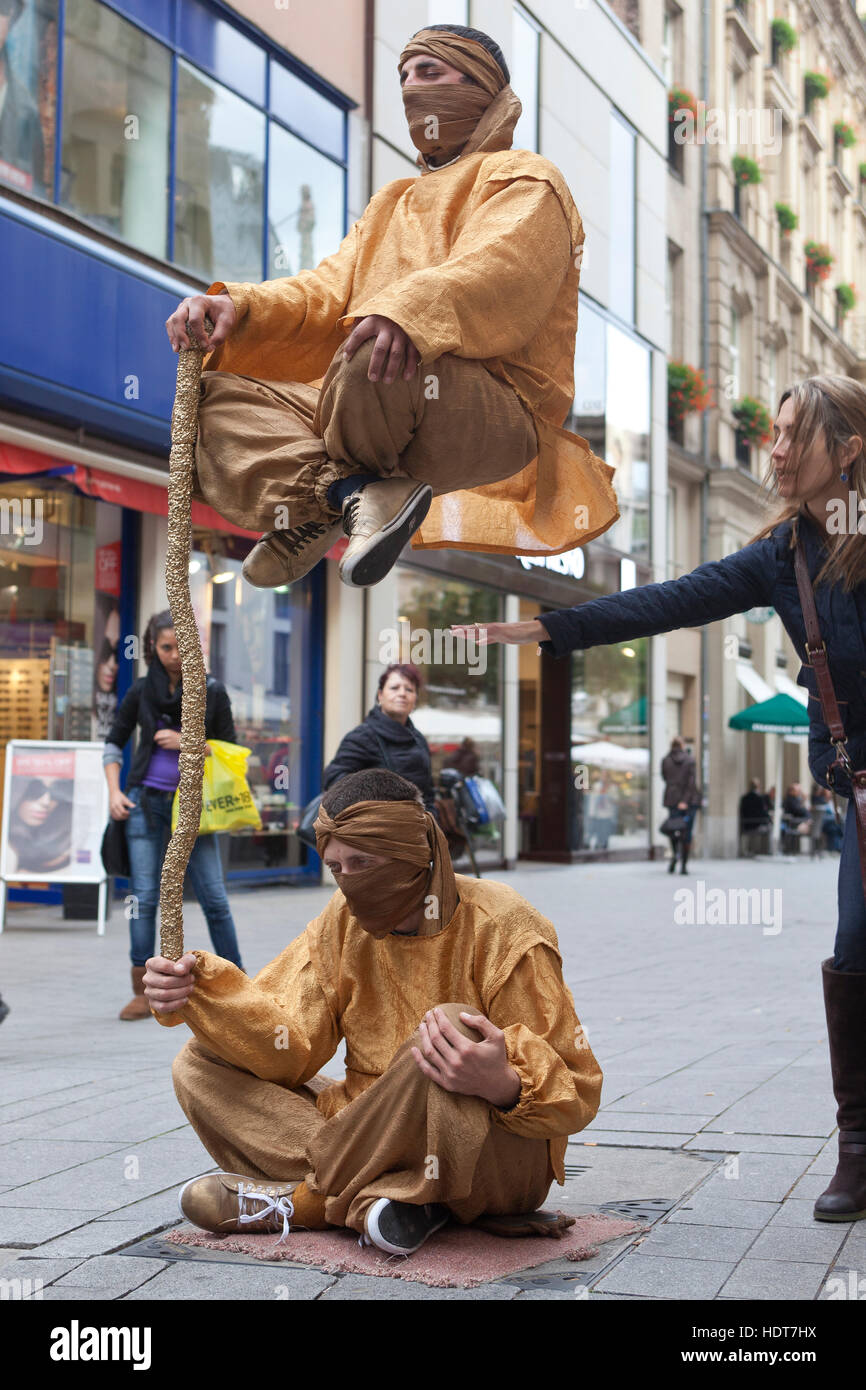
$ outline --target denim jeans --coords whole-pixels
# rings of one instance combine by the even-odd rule
[[[838,902],[839,916],[833,963],[834,970],[846,972],[866,972],[866,902],[860,867],[856,829],[856,815],[854,802],[850,799],[845,821],[838,880]]]
[[[156,922],[162,865],[170,833],[173,792],[135,786],[126,793],[134,804],[125,823],[131,868],[131,891],[137,900],[137,916],[130,917],[131,959],[133,966],[143,966],[154,955]],[[206,918],[214,952],[242,968],[235,927],[226,892],[217,841],[213,833],[197,837],[189,859],[187,874]],[[149,819],[142,805],[142,796],[146,791]]]

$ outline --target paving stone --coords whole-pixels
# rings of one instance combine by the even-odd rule
[[[75,1304],[86,1301],[113,1301],[118,1296],[107,1292],[103,1289],[88,1289],[79,1287],[69,1288],[54,1284],[46,1288],[39,1294],[31,1294],[31,1301],[50,1301],[67,1302]]]
[[[683,1259],[710,1260],[725,1262],[736,1262],[744,1256],[756,1238],[755,1230],[730,1227],[693,1225],[683,1223],[677,1224],[666,1221],[654,1226],[635,1248],[635,1253]]]
[[[799,1262],[814,1262],[826,1267],[837,1255],[845,1237],[844,1230],[834,1230],[831,1223],[824,1223],[823,1228],[816,1222],[813,1228],[773,1225],[764,1229],[748,1252],[750,1259],[762,1259]]]
[[[778,1209],[777,1204],[766,1201],[726,1198],[702,1188],[690,1197],[687,1203],[675,1210],[667,1219],[670,1224],[692,1224],[706,1226],[725,1226],[756,1230],[763,1228]]]
[[[814,1263],[781,1262],[746,1258],[737,1266],[718,1296],[723,1299],[776,1300],[814,1300],[823,1281],[823,1271]]]
[[[851,1224],[846,1224],[845,1228],[848,1233],[842,1251],[842,1256],[856,1267],[858,1263],[866,1274],[866,1230],[864,1221]]]
[[[723,1134],[717,1131],[699,1133],[684,1146],[688,1149],[718,1152],[761,1152],[765,1153],[813,1155],[821,1151],[822,1139],[783,1135],[739,1134]]]
[[[814,1200],[787,1198],[769,1224],[775,1226],[819,1228],[825,1224],[840,1228],[847,1231],[852,1223],[821,1223],[815,1220],[813,1213],[814,1209]]]
[[[362,1301],[512,1301],[518,1294],[517,1286],[500,1283],[488,1283],[472,1289],[431,1287],[421,1283],[393,1278],[348,1274],[331,1285],[320,1297],[320,1302],[341,1300]]]
[[[111,1152],[115,1146],[106,1142],[60,1141],[53,1138],[22,1139],[7,1143],[0,1147],[0,1178],[5,1185],[12,1186],[31,1182],[50,1175],[74,1168],[95,1158],[100,1158]]]
[[[77,1286],[93,1288],[104,1287],[109,1294],[119,1296],[148,1281],[164,1266],[161,1261],[116,1255],[102,1255],[79,1261],[71,1271],[57,1280],[58,1285],[71,1289]]]
[[[164,1266],[158,1276],[128,1294],[123,1301],[182,1300],[284,1300],[315,1299],[335,1282],[334,1277],[312,1268],[284,1267],[278,1262],[250,1265],[181,1260]],[[115,1257],[129,1263],[148,1265],[158,1270],[160,1261],[131,1257]],[[397,1281],[385,1280],[389,1285]]]
[[[110,1155],[77,1166],[74,1181],[65,1174],[58,1174],[14,1188],[0,1195],[0,1209],[25,1205],[43,1208],[77,1208],[82,1211],[106,1212],[128,1203],[130,1196],[143,1197],[209,1170],[214,1163],[194,1134],[190,1140],[180,1136],[154,1138],[129,1147],[120,1147]],[[136,1176],[127,1177],[128,1159],[137,1161]]]
[[[823,1174],[827,1176],[833,1176],[838,1162],[838,1136],[835,1132],[831,1137],[822,1147],[811,1164],[808,1171],[813,1174]]]
[[[87,1212],[58,1209],[45,1210],[23,1206],[19,1208],[0,1208],[0,1241],[5,1246],[39,1246],[45,1241],[83,1225],[87,1218]]]
[[[620,1131],[645,1131],[652,1128],[657,1132],[681,1133],[687,1131],[690,1135],[694,1134],[708,1122],[711,1116],[668,1114],[654,1114],[652,1127],[647,1124],[647,1117],[644,1111],[637,1113],[619,1110],[611,1106],[606,1106],[600,1111],[595,1123],[606,1130]]]
[[[136,1233],[127,1221],[95,1221],[73,1231],[55,1238],[35,1248],[40,1257],[55,1256],[74,1256],[85,1257],[112,1252],[136,1240]]]
[[[828,1185],[828,1177],[824,1174],[813,1171],[805,1174],[794,1187],[791,1193],[792,1199],[809,1199],[813,1201],[825,1191]]]
[[[684,1259],[635,1253],[626,1255],[613,1269],[593,1286],[600,1292],[614,1292],[669,1299],[713,1299],[735,1268],[734,1263],[715,1260]]]
[[[53,1281],[73,1271],[81,1261],[80,1257],[58,1258],[25,1258],[19,1253],[19,1257],[4,1265],[2,1272],[2,1279],[29,1279],[40,1278],[46,1286]]]
[[[679,1149],[694,1135],[692,1130],[680,1134],[672,1133],[629,1131],[613,1131],[603,1130],[593,1127],[585,1132],[596,1144],[610,1147],[629,1148],[646,1148]]]
[[[825,1274],[818,1296],[820,1301],[831,1301],[858,1302],[866,1300],[866,1274],[861,1267],[852,1267],[848,1261],[842,1260]]]
[[[184,1183],[178,1183],[169,1189],[155,1194],[149,1197],[120,1206],[98,1217],[96,1221],[119,1221],[133,1223],[143,1231],[152,1230],[167,1222],[179,1223],[181,1215],[178,1206],[178,1195]],[[202,1168],[202,1172],[215,1171],[212,1162],[210,1169]]]
[[[745,1154],[733,1154],[732,1161],[722,1163],[705,1183],[703,1190],[734,1200],[782,1201],[795,1186],[808,1165],[808,1158],[801,1155],[770,1155],[752,1152]]]

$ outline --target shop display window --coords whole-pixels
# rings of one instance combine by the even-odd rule
[[[571,758],[574,790],[571,842],[574,850],[600,851],[644,848],[648,845],[650,780],[647,697],[648,638],[572,653],[571,733]]]
[[[435,780],[443,767],[450,766],[468,738],[477,757],[479,775],[490,778],[501,792],[503,764],[502,725],[501,646],[474,648],[455,640],[449,629],[455,623],[500,621],[502,616],[502,597],[497,591],[457,580],[448,579],[400,565],[397,569],[399,610],[396,630],[380,634],[382,670],[392,661],[412,661],[422,672],[424,685],[412,722],[429,743]],[[491,825],[481,827],[475,840],[479,862],[502,859],[501,828]]]

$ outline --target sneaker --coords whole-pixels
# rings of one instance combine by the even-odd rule
[[[217,1173],[194,1178],[181,1189],[178,1200],[181,1215],[202,1229],[218,1234],[234,1233],[244,1231],[252,1234],[281,1232],[283,1240],[290,1232],[290,1218],[295,1214],[291,1196],[300,1181],[270,1183],[231,1173]]]
[[[306,522],[292,529],[272,531],[263,535],[246,558],[242,568],[243,577],[252,585],[259,588],[274,588],[302,578],[323,558],[343,533],[339,522]]]
[[[414,1205],[380,1197],[368,1210],[365,1221],[366,1242],[390,1254],[409,1256],[418,1250],[431,1235],[449,1220],[448,1208],[440,1204]]]
[[[343,504],[343,528],[350,540],[340,564],[340,578],[345,584],[356,587],[367,587],[380,582],[396,562],[404,546],[420,525],[429,510],[433,495],[431,486],[405,477],[377,481],[350,495]]]

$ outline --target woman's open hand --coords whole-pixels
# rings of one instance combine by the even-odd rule
[[[491,645],[497,643],[525,645],[549,640],[549,634],[541,621],[536,619],[521,622],[477,624],[453,624],[450,630],[475,642],[479,646]]]

